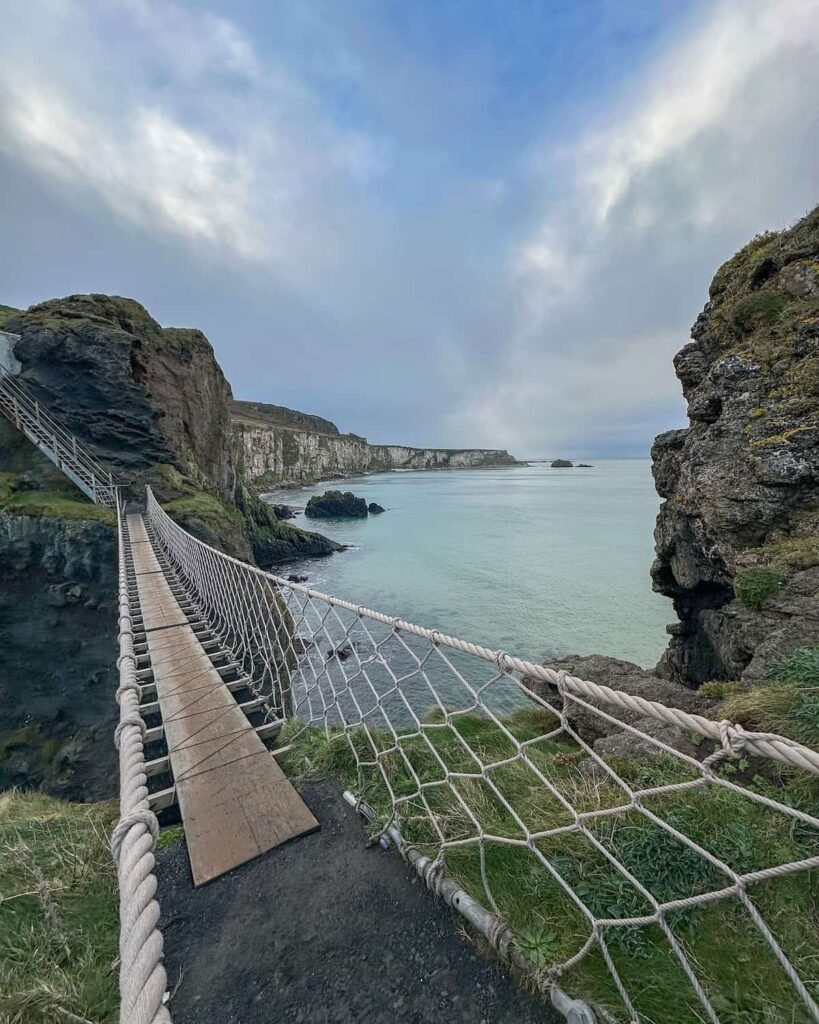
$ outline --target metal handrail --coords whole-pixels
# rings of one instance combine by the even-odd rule
[[[53,456],[53,461],[70,476],[81,482],[82,487],[96,503],[114,506],[116,499],[116,484],[111,471],[100,462],[61,424],[42,407],[39,402],[21,382],[0,365],[0,411],[4,412],[25,435]]]

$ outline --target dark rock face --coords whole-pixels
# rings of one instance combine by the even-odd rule
[[[368,512],[373,515],[380,514],[386,511],[383,507],[376,503],[373,502],[368,505]]]
[[[0,790],[14,786],[42,788],[51,794],[71,799],[90,800],[113,797],[117,789],[118,767],[113,735],[119,709],[113,697],[117,686],[117,560],[115,531],[101,523],[0,515],[0,564],[3,581],[0,598]]]
[[[573,468],[573,464],[571,461],[562,459],[557,459],[551,462],[551,468]]]
[[[102,295],[76,295],[44,302],[10,318],[5,329],[21,337],[13,350],[22,367],[21,376],[48,409],[56,415],[131,487],[133,496],[141,499],[143,484],[149,481],[160,501],[171,502],[170,514],[200,539],[242,559],[267,564],[292,558],[333,553],[341,548],[328,539],[280,524],[283,516],[250,493],[244,485],[242,458],[234,445],[231,416],[232,393],[205,335],[196,329],[162,328],[139,303],[127,298]]]
[[[231,389],[216,361],[210,343],[201,331],[161,327],[135,300],[105,295],[74,295],[41,303],[11,318],[4,329],[21,336],[14,353],[22,365],[22,377],[44,403],[81,439],[121,473],[139,475],[157,464],[169,464],[225,497],[231,497],[235,481],[235,467],[230,435]]]
[[[719,270],[710,288],[710,300],[692,328],[692,340],[675,358],[675,367],[688,403],[689,427],[659,435],[651,451],[657,491],[664,499],[655,530],[657,558],[651,572],[656,590],[672,597],[680,622],[670,627],[671,643],[657,670],[664,676],[695,685],[707,679],[762,679],[773,662],[819,639],[818,523],[819,519],[819,208],[787,231],[758,237]],[[738,600],[744,573],[762,568],[779,584],[765,599],[749,605]]]
[[[365,499],[357,497],[351,492],[328,491],[321,495],[317,495],[310,498],[305,509],[305,515],[312,518],[327,518],[334,517],[363,518],[368,516],[368,506]]]

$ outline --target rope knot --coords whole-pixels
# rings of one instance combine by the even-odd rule
[[[131,812],[120,819],[112,832],[110,843],[110,848],[114,861],[118,865],[121,857],[122,845],[127,834],[134,825],[143,824],[151,836],[154,844],[159,832],[159,825],[157,817],[152,811],[145,809],[139,809]]]
[[[443,635],[436,629],[432,629],[430,632],[430,641],[435,647],[439,646],[441,639]]]
[[[430,865],[425,872],[424,879],[429,890],[440,895],[439,887],[444,878],[445,871],[443,859],[440,855]]]
[[[745,748],[747,739],[743,727],[728,720],[723,720],[718,723],[721,748],[713,753],[702,762],[703,769],[712,770],[726,760],[738,760]]]
[[[140,701],[142,696],[142,688],[139,682],[135,680],[130,680],[121,683],[117,689],[115,695],[118,704],[121,704],[121,699],[127,692],[132,691],[137,695],[137,701]]]
[[[119,723],[116,728],[114,736],[115,749],[120,750],[121,739],[123,732],[129,726],[137,727],[140,731],[143,743],[144,743],[147,732],[147,727],[141,715],[137,713],[124,717]]]
[[[499,674],[504,675],[507,670],[505,663],[508,656],[505,651],[499,650],[494,652],[493,659]]]

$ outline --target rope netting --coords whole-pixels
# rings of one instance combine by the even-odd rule
[[[510,928],[516,955],[544,991],[559,985],[590,1003],[600,1020],[683,1022],[819,1021],[819,920],[815,881],[819,860],[819,819],[816,800],[819,753],[782,736],[752,732],[609,688],[319,593],[231,558],[194,539],[170,519],[148,491],[148,520],[152,533],[207,624],[243,666],[256,693],[268,699],[269,715],[289,720],[282,734],[295,768],[309,765],[340,777],[375,816],[374,837],[399,832],[403,842],[433,861],[424,878],[436,891],[452,879],[496,916],[500,925],[489,939],[507,957]],[[594,740],[614,734],[626,740],[617,746]]]

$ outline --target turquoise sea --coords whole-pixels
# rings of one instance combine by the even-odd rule
[[[666,644],[665,624],[674,618],[671,601],[652,592],[649,571],[653,555],[653,527],[659,504],[647,460],[594,460],[593,469],[555,469],[541,464],[496,470],[397,472],[368,476],[275,493],[268,498],[302,508],[312,494],[339,487],[382,505],[387,512],[361,520],[311,520],[300,514],[293,524],[321,532],[352,548],[328,558],[289,563],[279,570],[307,574],[310,587],[450,634],[532,660],[575,654],[599,653],[630,660],[647,667],[655,663]]]

